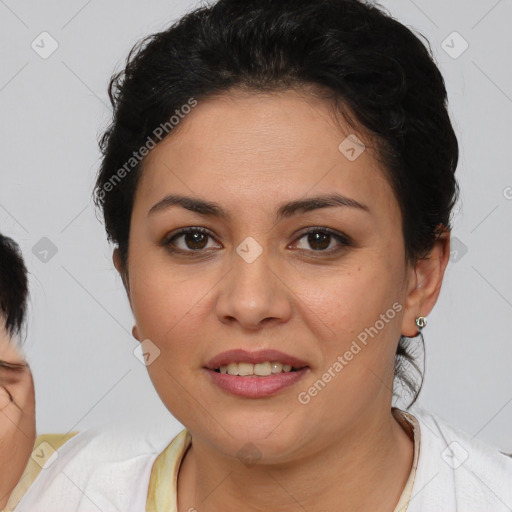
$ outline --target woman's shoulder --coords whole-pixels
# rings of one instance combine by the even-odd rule
[[[62,434],[44,434],[38,435],[35,441],[33,450],[22,475],[18,483],[11,493],[8,501],[5,507],[5,512],[10,512],[16,506],[40,473],[43,468],[49,467],[58,455],[58,450],[70,439],[78,433],[78,431]]]
[[[512,457],[501,452],[495,447],[476,438],[462,429],[454,426],[438,415],[417,406],[409,411],[418,421],[420,428],[420,449],[418,465],[410,504],[408,511],[413,512],[425,510],[487,512],[491,510],[495,512],[512,510]]]
[[[98,508],[105,512],[112,510],[145,510],[146,497],[152,465],[158,455],[184,427],[178,426],[155,426],[147,427],[111,424],[66,435],[56,434],[45,434],[37,437],[30,464],[39,464],[39,470],[27,476],[25,480],[34,480],[13,509],[17,512],[42,512],[67,509],[74,509],[82,506],[96,510]],[[26,487],[22,479],[19,485]]]

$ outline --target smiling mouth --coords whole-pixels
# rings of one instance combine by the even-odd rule
[[[213,369],[216,373],[220,373],[235,376],[246,376],[265,377],[277,374],[295,372],[308,366],[294,367],[288,364],[284,364],[276,361],[267,361],[255,364],[244,362],[240,362],[238,363],[234,362],[224,365],[222,365],[218,368]]]

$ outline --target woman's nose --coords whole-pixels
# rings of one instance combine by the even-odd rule
[[[245,329],[257,330],[273,322],[278,323],[285,322],[290,318],[292,307],[291,303],[290,290],[272,267],[268,252],[253,237],[247,237],[236,249],[236,253],[233,257],[233,266],[219,287],[219,295],[216,305],[216,312],[220,320],[225,323],[238,323]]]

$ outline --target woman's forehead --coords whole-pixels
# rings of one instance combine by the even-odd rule
[[[146,158],[139,187],[143,189],[142,194],[154,199],[167,187],[171,190],[186,186],[198,194],[209,196],[214,189],[217,195],[228,196],[231,192],[255,199],[278,197],[271,192],[288,191],[290,196],[303,196],[309,192],[326,194],[333,189],[344,195],[365,197],[392,193],[374,156],[374,146],[364,144],[367,139],[347,126],[340,126],[332,119],[330,106],[320,100],[306,98],[291,91],[286,93],[262,95],[251,95],[215,98],[198,105],[185,119],[180,129],[161,142]]]

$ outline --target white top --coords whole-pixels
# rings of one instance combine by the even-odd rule
[[[156,458],[172,441],[174,445],[175,476],[188,444],[181,428],[173,433],[154,428],[147,430],[103,428],[81,431],[64,444],[48,462],[14,510],[20,512],[145,512],[151,471]],[[402,415],[413,425],[415,441],[415,459],[410,477],[394,512],[512,512],[512,458],[501,453],[496,449],[460,430],[449,425],[438,417],[417,406]],[[176,480],[172,479],[170,493],[176,495]],[[170,510],[158,512],[173,512],[172,505]]]

